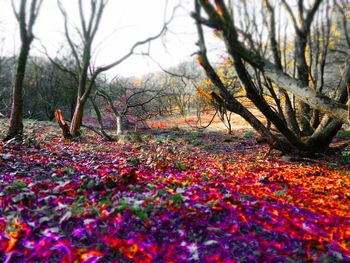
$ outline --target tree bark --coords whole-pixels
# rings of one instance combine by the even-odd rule
[[[332,140],[337,133],[341,128],[342,127],[342,123],[338,121],[333,120],[328,117],[327,117],[322,120],[322,121],[318,127],[312,135],[307,139],[305,143],[311,148],[322,151],[323,150],[327,149]]]
[[[293,94],[297,97],[302,100],[313,108],[318,110],[323,113],[329,115],[329,116],[338,120],[343,123],[350,123],[347,117],[347,107],[343,104],[329,98],[321,94],[316,94],[307,86],[305,87],[301,82],[278,70],[277,70],[273,64],[266,62],[261,68],[270,79],[274,81],[275,84],[282,86]]]
[[[71,137],[68,124],[66,122],[64,118],[60,109],[56,109],[54,113],[55,114],[55,118],[57,122],[62,130],[64,138],[66,139],[70,139]]]
[[[30,44],[24,43],[26,44],[22,44],[17,64],[15,83],[13,89],[13,98],[11,110],[10,125],[8,133],[4,140],[8,140],[23,132],[23,119],[22,121],[23,115],[23,84],[26,70],[26,66],[30,48]]]
[[[122,118],[120,115],[118,116],[116,116],[117,126],[117,135],[123,134]]]
[[[198,45],[200,49],[198,56],[198,61],[205,71],[207,75],[215,86],[220,90],[220,97],[214,93],[212,93],[214,99],[220,104],[228,110],[240,115],[266,140],[269,145],[275,146],[278,139],[248,110],[236,99],[230,94],[210,63],[207,56],[204,36],[203,29],[200,22],[197,20],[196,22],[198,35],[199,37]],[[200,10],[199,3],[197,0],[195,3],[196,12],[200,15]]]
[[[257,52],[250,51],[245,46],[238,38],[237,32],[229,15],[225,15],[228,11],[223,8],[221,8],[224,14],[224,19],[226,20],[222,20],[219,14],[218,15],[213,6],[209,4],[204,0],[199,0],[209,17],[209,20],[205,20],[196,13],[192,15],[198,22],[205,24],[224,32],[226,45],[230,47],[231,51],[256,68],[260,70],[277,85],[282,87],[313,108],[336,119],[341,122],[350,124],[350,121],[347,117],[347,107],[343,104],[329,98],[324,95],[315,93],[307,86],[306,86],[300,81],[291,77],[280,70],[274,64],[260,56]]]
[[[13,8],[14,14],[18,22],[19,26],[20,35],[21,41],[21,46],[17,63],[15,82],[13,89],[13,94],[11,110],[10,123],[9,130],[4,140],[4,142],[18,135],[22,134],[23,130],[23,84],[25,76],[27,60],[29,55],[30,47],[34,37],[33,34],[33,27],[39,12],[43,0],[32,0],[30,6],[29,19],[26,19],[27,15],[26,12],[27,4],[27,0],[22,0],[20,4],[18,12],[17,12],[13,2]]]
[[[304,87],[308,87],[309,81],[308,65],[307,64],[305,55],[307,42],[307,33],[301,32],[297,29],[297,38],[295,44],[295,53],[296,51],[295,59],[296,57],[297,75],[298,79]],[[311,113],[311,109],[309,105],[304,102],[301,98],[297,98],[296,103],[297,112],[297,116],[301,129],[302,135],[312,135],[312,129],[310,125]]]
[[[287,92],[279,86],[278,90],[279,98],[281,99],[282,105],[283,110],[288,127],[292,130],[296,137],[300,137],[300,130],[297,122],[295,113],[289,96]],[[283,67],[282,65],[280,52],[277,41],[276,36],[276,26],[275,13],[275,9],[268,0],[265,0],[266,7],[270,15],[270,40],[271,46],[274,62],[277,68],[283,71]]]
[[[93,66],[91,62],[92,52],[92,47],[97,31],[98,31],[103,13],[108,2],[108,0],[104,0],[84,1],[84,2],[90,3],[90,10],[89,15],[85,14],[83,10],[83,1],[81,0],[78,2],[78,6],[80,22],[80,27],[75,27],[82,39],[82,43],[76,44],[71,38],[68,25],[68,15],[60,0],[58,0],[58,6],[64,18],[65,34],[67,41],[69,45],[78,70],[78,85],[77,100],[70,127],[70,132],[72,136],[78,136],[82,122],[84,110],[84,106],[89,97],[94,86],[97,78],[100,74],[120,64],[129,57],[134,54],[135,49],[140,46],[148,43],[160,37],[165,31],[170,21],[166,22],[161,31],[157,35],[135,43],[127,54],[123,56],[119,59],[107,65],[99,67]]]
[[[75,137],[80,135],[79,130],[82,124],[83,117],[84,111],[84,102],[78,97],[72,120],[70,126],[70,132],[71,136]]]
[[[99,95],[103,97],[107,102],[108,104],[111,108],[116,120],[117,135],[119,135],[123,133],[124,132],[123,127],[122,115],[114,105],[112,98],[105,92],[101,90],[98,90],[97,93],[97,95]]]
[[[91,102],[95,111],[97,118],[98,121],[100,126],[100,131],[103,136],[109,141],[113,141],[114,139],[109,135],[105,132],[103,121],[102,115],[98,106],[96,102],[95,103],[95,98],[91,98]]]
[[[234,107],[228,108],[232,105],[232,100],[225,86],[220,83],[220,79],[210,67],[206,57],[206,47],[203,38],[203,31],[199,25],[205,25],[220,31],[226,47],[227,52],[233,59],[236,71],[246,91],[248,97],[255,105],[275,126],[282,134],[285,137],[276,140],[280,142],[285,139],[298,150],[301,152],[311,153],[316,150],[324,151],[329,145],[332,139],[343,123],[350,123],[348,115],[348,109],[343,100],[329,98],[323,94],[316,92],[309,87],[309,72],[305,57],[306,42],[314,15],[322,0],[315,0],[313,7],[305,12],[305,16],[301,15],[301,28],[295,26],[298,36],[296,42],[296,60],[297,78],[293,78],[284,72],[280,64],[280,59],[276,47],[276,42],[274,48],[275,64],[266,59],[258,52],[252,49],[247,48],[241,40],[233,20],[223,0],[216,0],[217,7],[205,0],[195,0],[196,9],[192,16],[196,20],[199,36],[199,40],[198,44],[201,51],[199,55],[201,59],[200,63],[204,68],[208,76],[216,87],[220,89],[220,95],[228,109],[241,114],[244,110]],[[267,79],[291,94],[302,103],[298,113],[300,118],[304,119],[305,123],[301,123],[303,133],[310,137],[304,141],[300,139],[293,128],[293,132],[289,129],[290,125],[274,111],[258,91],[250,76],[249,71],[245,62],[251,65],[255,70],[259,70],[265,75]],[[326,115],[314,133],[310,126],[310,107]],[[205,9],[207,17],[202,17],[200,13],[201,8]],[[314,118],[315,128],[318,121],[318,114],[315,114]],[[293,22],[296,25],[298,20],[294,17]],[[299,10],[303,14],[303,7]],[[350,67],[350,62],[349,60],[347,66]],[[291,106],[290,110],[295,111]],[[256,129],[252,124],[250,120],[250,124]]]

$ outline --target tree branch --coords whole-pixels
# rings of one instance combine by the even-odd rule
[[[60,10],[64,18],[64,22],[65,34],[67,40],[72,52],[74,59],[80,71],[81,69],[81,68],[79,56],[74,44],[70,36],[68,26],[68,16],[60,0],[57,0],[57,3]]]

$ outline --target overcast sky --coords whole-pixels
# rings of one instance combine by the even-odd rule
[[[156,34],[161,30],[164,20],[164,13],[167,0],[110,0],[104,14],[97,37],[94,43],[96,66],[105,64],[119,58],[128,52],[133,43]],[[177,15],[170,27],[171,31],[162,39],[155,41],[151,47],[151,55],[164,67],[174,66],[182,61],[190,59],[191,54],[197,51],[195,44],[197,38],[194,23],[189,16],[192,6],[192,0],[181,0],[184,8],[178,10]],[[65,42],[62,16],[58,9],[56,0],[44,0],[40,15],[34,29],[35,35],[48,50],[51,56],[55,56],[64,44],[67,48]],[[11,5],[11,0],[0,0],[0,38],[4,38],[3,50],[1,55],[10,55],[18,52],[19,40],[18,27],[14,17]],[[116,74],[127,76],[140,75],[159,68],[149,60],[140,56],[134,56],[108,73],[111,76]],[[78,0],[61,0],[70,15],[71,24],[80,25],[76,22],[78,17],[77,8]],[[168,0],[167,17],[168,19],[173,8],[180,0]],[[38,40],[33,45],[32,54],[37,55],[42,49]],[[20,0],[14,0],[17,4]],[[85,0],[87,6],[89,1]],[[143,50],[148,50],[146,46]]]

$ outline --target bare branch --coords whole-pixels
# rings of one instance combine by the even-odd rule
[[[82,0],[79,0],[79,4],[78,7],[79,5],[80,20],[83,32],[84,37],[87,33],[86,23],[85,20],[85,16],[84,16]]]
[[[95,38],[93,37],[95,36],[99,26],[104,9],[108,2],[109,1],[101,1],[100,4],[97,15],[95,15],[93,16],[97,18],[94,20],[96,20],[95,24],[91,30],[91,38]]]
[[[290,6],[286,1],[287,0],[281,0],[283,4],[291,19],[294,26],[294,28],[297,33],[300,32],[300,29],[298,25],[297,20],[293,12],[291,7]]]
[[[40,8],[42,4],[43,0],[32,0],[30,10],[28,26],[28,33],[29,37],[33,38],[33,28],[34,24],[39,12]]]
[[[306,17],[304,23],[305,21],[305,26],[307,30],[307,32],[309,32],[312,22],[314,19],[314,17],[323,0],[315,0],[314,4],[313,5],[309,11],[307,12]]]
[[[51,63],[56,67],[63,72],[67,73],[71,75],[77,84],[79,81],[76,72],[75,72],[71,70],[59,63],[49,55],[47,50],[45,46],[40,42],[41,46],[44,50],[44,54]]]
[[[136,42],[132,47],[128,53],[121,58],[114,62],[108,65],[104,66],[98,68],[94,74],[94,75],[98,76],[97,75],[114,67],[118,65],[132,55],[133,55],[136,48],[152,41],[159,38],[162,35],[166,32],[167,28],[167,23],[158,34],[154,36],[148,38],[142,41]]]
[[[11,0],[11,3],[14,15],[15,15],[17,21],[20,21],[20,16],[19,12],[16,11],[16,6],[15,8],[14,0]],[[24,2],[25,5],[25,2],[26,1],[22,1],[22,4]]]
[[[70,36],[68,26],[68,17],[67,13],[62,4],[60,0],[57,0],[58,8],[59,6],[60,11],[64,18],[64,22],[65,34],[66,38],[71,49],[72,53],[77,65],[79,68],[80,71],[81,69],[81,68],[79,56],[74,44]]]

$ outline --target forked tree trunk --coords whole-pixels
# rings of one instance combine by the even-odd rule
[[[329,117],[325,117],[320,124],[312,136],[311,136],[307,139],[306,144],[311,148],[321,151],[327,149],[332,140],[337,133],[341,128],[342,127],[342,123],[338,121],[330,119]]]
[[[304,136],[308,136],[312,134],[314,132],[313,131],[310,124],[311,113],[311,109],[309,105],[302,101],[301,99],[297,98],[296,104],[297,106],[297,115],[298,119],[301,129],[301,135]]]
[[[103,97],[107,102],[111,108],[116,120],[117,135],[123,134],[124,131],[123,126],[123,120],[122,115],[114,105],[112,98],[105,92],[101,90],[98,90],[97,94]]]
[[[283,109],[285,114],[285,118],[288,126],[299,139],[300,136],[300,129],[298,125],[295,113],[289,96],[287,93],[288,92],[283,91],[282,94],[283,101],[282,104]]]
[[[64,17],[65,35],[74,59],[79,70],[78,77],[79,80],[77,96],[77,100],[70,127],[70,133],[72,137],[79,136],[79,129],[82,124],[85,103],[90,95],[98,75],[120,64],[133,54],[137,47],[148,43],[160,37],[166,30],[168,22],[163,27],[159,34],[141,41],[137,42],[131,47],[130,51],[119,59],[107,65],[99,67],[93,66],[91,59],[93,54],[92,50],[92,46],[100,24],[108,0],[78,1],[78,8],[79,12],[80,26],[74,28],[82,38],[79,44],[75,43],[72,39],[69,30],[69,22],[68,15],[61,1],[57,0],[59,9]],[[90,10],[88,13],[83,12],[84,8],[83,2],[89,4]]]
[[[275,62],[277,68],[283,71],[283,68],[281,58],[281,53],[279,49],[279,45],[277,41],[276,23],[275,14],[275,9],[273,5],[267,0],[264,2],[269,13],[270,19],[270,40],[271,48],[273,56],[274,64]],[[298,139],[300,136],[300,130],[292,104],[289,96],[287,92],[281,88],[278,88],[279,99],[280,97],[284,115],[287,124]],[[275,102],[279,103],[278,101]]]

